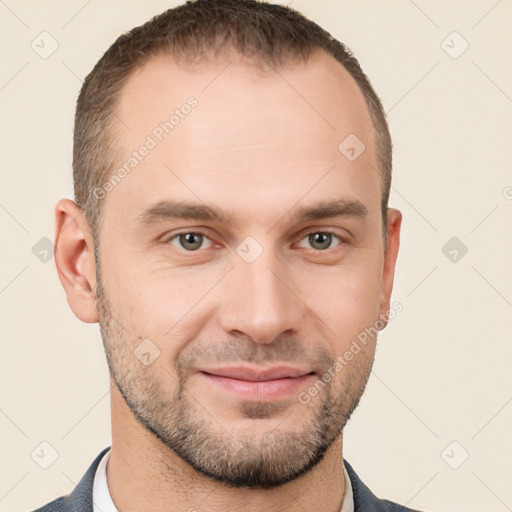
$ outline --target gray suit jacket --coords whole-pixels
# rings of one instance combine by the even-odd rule
[[[110,448],[105,448],[94,461],[71,494],[57,499],[38,509],[33,512],[93,512],[93,500],[92,500],[94,476],[98,465],[102,457]],[[418,512],[385,500],[378,499],[359,478],[350,465],[345,460],[344,462],[352,484],[355,508],[355,512]]]

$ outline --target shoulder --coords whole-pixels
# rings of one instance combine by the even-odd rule
[[[42,507],[41,507],[34,511],[32,512],[55,512],[63,510],[65,510],[66,507],[64,503],[67,498],[68,500],[68,496],[64,497],[62,497],[55,500]]]
[[[354,512],[421,512],[387,500],[380,499],[374,495],[370,489],[365,485],[348,462],[344,460],[345,466],[349,475],[353,491],[354,505]]]
[[[59,498],[33,511],[34,512],[93,512],[93,491],[94,477],[97,468],[103,456],[111,447],[107,447],[95,459],[71,494]]]

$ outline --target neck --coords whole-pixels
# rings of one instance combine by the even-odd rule
[[[274,489],[258,489],[236,488],[215,481],[199,473],[186,463],[152,434],[139,425],[116,389],[112,389],[112,447],[107,467],[107,478],[110,494],[119,512],[173,511],[194,511],[207,510],[211,512],[230,510],[288,512],[310,510],[322,510],[326,512],[340,512],[345,488],[342,451],[342,435],[333,443],[321,461],[310,471],[295,480]]]

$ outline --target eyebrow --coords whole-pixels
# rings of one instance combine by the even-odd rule
[[[332,201],[321,201],[306,207],[301,207],[293,214],[292,219],[298,222],[309,220],[313,220],[336,217],[365,217],[368,213],[366,206],[358,200],[339,199]]]
[[[228,225],[232,224],[233,216],[223,209],[218,207],[209,206],[205,204],[177,201],[163,200],[148,208],[135,218],[137,223],[147,227],[172,219],[178,219],[210,221],[219,221]],[[292,221],[299,223],[304,221],[338,217],[363,217],[368,214],[368,210],[359,200],[347,199],[340,199],[328,201],[320,201],[312,205],[299,207],[291,216]]]
[[[227,212],[220,208],[216,207],[208,206],[204,204],[165,200],[159,202],[142,212],[136,219],[137,222],[145,226],[150,226],[169,219],[186,219],[197,220],[220,221],[229,225],[231,216]]]

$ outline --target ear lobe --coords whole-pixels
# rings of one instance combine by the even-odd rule
[[[57,204],[55,210],[55,248],[54,257],[60,281],[64,288],[69,306],[77,317],[85,323],[94,323],[98,321],[95,298],[96,282],[96,270],[93,241],[88,224],[79,207],[72,201],[68,199],[60,199]]]
[[[387,212],[387,239],[382,278],[381,289],[380,312],[380,317],[385,324],[383,328],[387,325],[390,306],[390,302],[394,279],[395,267],[399,249],[400,239],[400,233],[402,218],[401,211],[389,208]]]

